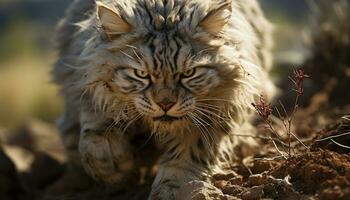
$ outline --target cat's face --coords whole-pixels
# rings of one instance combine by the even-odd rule
[[[209,13],[205,5],[210,1],[190,1],[194,4],[185,5],[183,1],[177,1],[173,5],[170,0],[167,5],[149,3],[152,1],[137,1],[144,3],[138,9],[134,9],[134,13],[129,22],[122,17],[123,13],[109,8],[102,4],[98,4],[97,14],[105,33],[111,41],[109,45],[113,47],[114,42],[118,43],[114,56],[119,58],[113,64],[113,74],[108,73],[112,78],[108,85],[117,90],[119,94],[114,98],[125,99],[123,110],[131,119],[142,118],[149,122],[165,128],[172,126],[185,126],[187,122],[203,126],[207,126],[222,119],[222,115],[227,113],[222,108],[226,103],[234,85],[234,78],[237,74],[233,66],[220,56],[219,46],[213,48],[208,43],[215,39],[228,20],[231,8],[228,0],[223,0],[221,4],[214,5]],[[143,32],[143,37],[135,39],[133,33]],[[118,49],[118,44],[124,48]],[[112,105],[110,109],[114,112]],[[133,21],[137,17],[137,22]]]
[[[202,115],[203,114],[209,114],[216,110],[214,104],[215,98],[219,98],[214,90],[218,90],[218,86],[222,83],[225,76],[219,76],[226,67],[222,65],[220,66],[208,59],[212,56],[207,52],[201,53],[180,37],[165,35],[149,37],[138,47],[132,53],[123,52],[131,57],[130,64],[120,66],[116,66],[113,82],[126,97],[132,101],[138,113],[158,123],[172,123],[178,121],[187,121]]]

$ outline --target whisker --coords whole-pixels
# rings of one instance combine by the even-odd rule
[[[106,129],[107,134],[113,131],[110,131],[116,126],[117,122],[113,120],[112,122]]]
[[[212,135],[211,136],[210,132],[206,126],[209,126],[213,128],[210,124],[206,122],[202,119],[201,118],[197,113],[192,112],[192,114],[199,124],[199,125],[205,129],[205,131],[204,135],[206,132],[209,137],[212,143],[214,140],[214,139]]]
[[[142,117],[142,115],[140,114],[135,117],[133,118],[135,119],[130,120],[130,122],[124,127],[123,132],[124,133],[127,129],[129,126]]]
[[[192,115],[192,114],[187,115],[189,116],[191,120],[196,126],[199,130],[200,133],[205,141],[205,143],[207,143],[209,147],[210,149],[211,147],[211,143],[209,139],[204,132],[204,131],[201,126],[197,121],[197,119],[193,116]]]
[[[205,112],[205,113],[202,113],[204,116],[205,114],[206,113],[208,114],[223,120],[226,120],[230,118],[225,118],[222,116],[216,113],[206,109],[199,107],[195,107],[195,109],[200,111]]]
[[[132,45],[128,44],[124,45],[130,48],[135,49],[137,50],[138,48]]]
[[[221,107],[211,104],[205,103],[201,102],[203,103],[200,102],[198,102],[195,104],[202,105],[214,108],[218,109],[222,108]]]
[[[81,94],[79,100],[81,103],[83,100],[83,98],[86,94],[90,88],[86,87],[88,88],[85,88],[83,92]]]
[[[132,50],[135,56],[136,56],[140,63],[143,63],[143,61],[136,51],[135,50],[133,47]]]
[[[233,102],[231,100],[223,99],[198,99],[195,101],[199,102],[204,101],[223,101],[231,103]]]
[[[216,107],[218,108],[214,107],[213,107],[206,105],[198,103],[196,104],[199,105],[195,107],[198,107],[207,109],[211,109],[209,110],[220,112],[221,114],[225,114],[224,113],[221,109],[222,108]]]
[[[125,52],[121,50],[119,50],[120,52],[132,60],[135,60],[135,58]]]
[[[228,119],[230,118],[221,118],[222,120],[220,121],[214,118],[215,119],[211,118],[204,113],[202,112],[207,112],[206,110],[202,111],[198,110],[195,111],[200,112],[198,113],[202,114],[202,116],[206,118],[211,122],[212,122],[213,125],[218,125],[222,130],[226,130],[228,128],[225,128],[222,124],[223,121]],[[210,127],[214,128],[213,126]]]

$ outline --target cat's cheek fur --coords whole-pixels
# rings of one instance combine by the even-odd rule
[[[194,80],[190,80],[184,83],[183,83],[187,89],[191,91],[194,95],[198,95],[199,96],[207,94],[211,92],[211,90],[219,86],[221,82],[221,78],[219,77],[217,72],[213,71],[208,71],[205,76],[203,80],[199,81]]]

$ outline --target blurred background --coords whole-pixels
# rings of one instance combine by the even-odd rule
[[[63,16],[64,11],[72,0],[0,0],[0,129],[13,129],[32,119],[37,119],[48,122],[55,122],[62,108],[62,102],[55,85],[50,82],[50,73],[51,67],[55,60],[54,40],[54,32],[57,21]],[[276,62],[290,62],[296,65],[301,64],[307,54],[306,50],[303,46],[302,37],[305,27],[309,25],[308,19],[309,11],[307,4],[305,0],[261,0],[262,4],[267,16],[275,25],[275,38],[278,42],[275,49],[276,57]]]

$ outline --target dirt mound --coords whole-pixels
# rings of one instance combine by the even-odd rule
[[[350,156],[345,154],[340,154],[326,150],[319,149],[314,152],[310,152],[300,156],[289,159],[276,169],[272,170],[271,175],[277,178],[282,178],[287,176],[291,177],[291,182],[296,191],[302,194],[314,196],[315,198],[332,200],[339,199],[350,199]]]
[[[312,146],[313,149],[318,148],[327,149],[340,153],[350,153],[350,149],[345,147],[344,145],[349,145],[350,143],[350,117],[349,115],[341,118],[337,123],[329,125],[323,130],[319,132],[314,144]]]
[[[194,199],[206,200],[215,199],[231,199],[254,200],[267,199],[286,200],[308,199],[337,200],[343,200],[350,199],[350,156],[345,154],[341,154],[327,150],[318,149],[313,152],[309,152],[299,156],[293,157],[285,161],[281,161],[281,165],[259,174],[254,174],[247,177],[237,174],[233,172],[225,174],[218,174],[213,177],[213,183],[211,184],[195,181],[189,183],[181,188],[179,194],[179,199],[183,199],[187,200]]]

